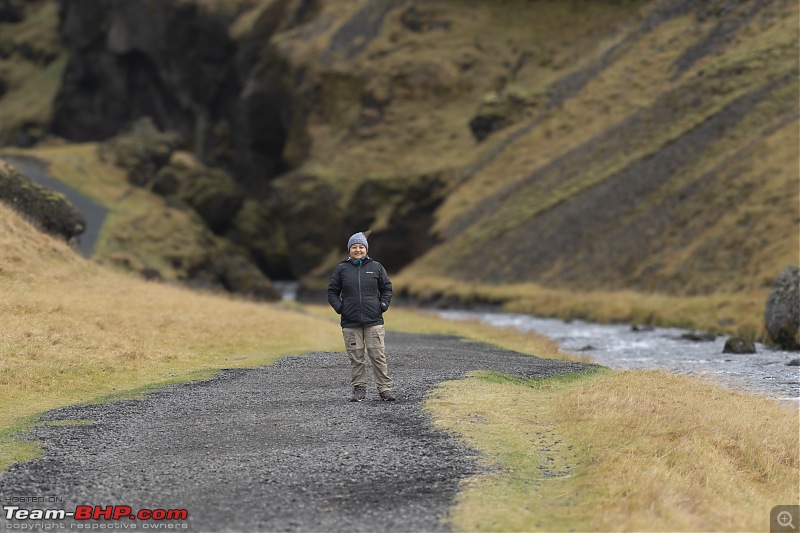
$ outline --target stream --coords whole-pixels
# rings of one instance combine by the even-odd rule
[[[452,320],[477,320],[486,324],[540,334],[557,342],[563,351],[590,356],[594,362],[615,369],[659,369],[678,374],[696,376],[711,380],[731,389],[770,397],[777,400],[800,403],[800,366],[788,366],[789,362],[800,357],[800,353],[780,350],[756,343],[756,354],[735,354],[723,353],[726,336],[717,336],[714,340],[694,341],[682,337],[692,332],[675,328],[634,327],[621,324],[596,324],[577,320],[569,321],[508,313],[446,310],[435,312],[441,317]]]

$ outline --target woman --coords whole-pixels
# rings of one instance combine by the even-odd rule
[[[386,401],[396,401],[391,389],[393,383],[388,374],[387,362],[385,354],[383,313],[387,311],[392,297],[392,284],[384,267],[379,263],[368,256],[368,242],[365,234],[360,232],[351,236],[347,245],[350,256],[337,266],[331,278],[328,289],[328,301],[335,311],[341,315],[341,323],[345,345],[351,364],[351,381],[353,388],[353,395],[351,401],[360,402],[366,400],[367,380],[365,351],[371,361],[375,383],[381,400]]]

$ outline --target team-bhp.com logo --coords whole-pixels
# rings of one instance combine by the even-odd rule
[[[184,521],[188,519],[188,509],[143,509],[135,511],[129,506],[122,505],[116,506],[92,506],[84,505],[76,507],[74,511],[68,511],[64,509],[25,509],[12,505],[7,505],[3,507],[5,519],[10,521],[47,520],[64,520],[68,518],[80,521],[118,520],[159,521]]]

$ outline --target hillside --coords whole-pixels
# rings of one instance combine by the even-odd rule
[[[0,268],[1,312],[0,371],[0,471],[9,461],[6,446],[10,433],[32,415],[62,405],[94,401],[113,394],[214,373],[216,369],[267,364],[286,354],[338,349],[342,338],[334,322],[272,306],[146,281],[132,275],[113,271],[77,254],[61,240],[40,232],[9,207],[0,204],[0,247],[3,253]]]
[[[64,5],[59,16],[49,0],[27,6],[21,21],[2,23],[6,95],[0,95],[0,114],[21,108],[12,97],[22,91],[45,95],[29,122],[44,131],[37,146],[21,151],[48,161],[78,141],[104,141],[126,130],[132,121],[145,116],[182,139],[173,149],[191,150],[206,166],[226,168],[244,192],[242,201],[211,229],[213,246],[246,254],[268,277],[300,279],[310,291],[320,291],[350,232],[372,228],[370,252],[394,274],[399,294],[425,301],[504,303],[508,309],[599,319],[657,322],[758,335],[769,287],[786,265],[797,262],[800,182],[798,124],[798,4],[787,0],[694,2],[686,0],[571,2],[517,0],[473,2],[243,0],[235,2],[175,0],[150,11],[97,1]],[[36,28],[59,28],[61,47],[47,58],[70,56],[62,78],[40,80],[21,67],[36,59],[19,44],[35,16],[51,21]],[[136,270],[154,268],[178,279],[160,253],[108,241],[106,250],[124,248]],[[9,146],[17,136],[9,125],[3,136]],[[94,188],[91,177],[81,176],[87,194]],[[123,223],[117,234],[141,231]],[[137,185],[152,190],[153,179]]]

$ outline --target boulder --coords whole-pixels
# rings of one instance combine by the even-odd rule
[[[529,92],[516,89],[509,89],[504,91],[490,93],[485,96],[469,123],[470,129],[478,142],[482,141],[493,132],[507,127],[516,123],[525,118],[528,110],[538,107],[543,107],[546,102],[546,92]]]
[[[443,172],[418,174],[366,180],[359,186],[354,195],[357,200],[358,209],[348,210],[344,218],[346,231],[340,240],[345,240],[352,233],[368,228],[372,230],[370,238],[370,255],[378,259],[391,272],[396,272],[427,252],[440,241],[431,230],[435,223],[434,213],[444,200],[448,191],[448,176]]]
[[[271,195],[262,200],[246,199],[236,217],[231,228],[226,235],[232,242],[247,248],[259,268],[273,279],[287,279],[293,276],[290,267],[290,251],[285,236],[283,222],[279,214],[279,206],[276,198]]]
[[[774,284],[768,299],[765,311],[765,327],[772,341],[783,349],[788,350],[800,350],[800,267],[796,265],[789,265],[780,275]]]
[[[141,187],[147,186],[154,182],[159,170],[169,162],[172,154],[180,143],[180,137],[174,132],[161,132],[150,117],[145,117],[136,121],[128,132],[119,135],[100,145],[99,150],[100,158],[105,161],[109,160],[119,167],[127,171],[129,183]]]
[[[688,332],[681,335],[681,339],[696,342],[711,342],[715,340],[717,336],[713,333],[701,332],[693,332]]]
[[[15,23],[19,22],[23,19],[24,11],[24,4],[22,0],[0,0],[0,22],[4,22]]]
[[[723,353],[741,354],[752,354],[757,352],[753,341],[737,337],[731,337],[726,340],[723,350]]]
[[[194,171],[182,185],[178,193],[179,197],[191,206],[203,219],[214,232],[220,233],[230,225],[244,201],[244,192],[238,184],[228,173],[221,169],[208,169],[203,171]]]
[[[300,278],[320,263],[328,254],[332,247],[340,246],[344,252],[347,237],[342,238],[342,223],[344,216],[339,203],[339,191],[332,185],[323,179],[309,173],[291,173],[274,181],[276,197],[276,203],[270,213],[269,224],[274,226],[280,224],[283,230],[283,238],[286,242],[291,259],[288,264],[292,278]]]
[[[222,289],[232,293],[253,298],[262,301],[276,301],[281,299],[281,294],[267,277],[247,258],[241,255],[231,254],[209,259],[207,262],[199,263],[189,269],[187,283],[191,286]]]
[[[218,270],[220,280],[227,290],[236,294],[251,296],[257,300],[276,301],[281,299],[281,294],[267,277],[251,262],[243,256],[227,256],[217,261],[215,265]]]
[[[20,212],[25,215],[44,231],[63,238],[68,241],[84,232],[86,223],[79,211],[61,194],[33,183],[30,179],[18,172],[15,168],[0,160],[0,199]]]
[[[154,193],[170,198],[177,198],[197,212],[211,230],[218,234],[224,233],[233,222],[244,201],[244,191],[240,184],[225,170],[218,168],[210,168],[197,161],[190,153],[177,151],[172,154],[169,162],[158,170],[149,186]]]

